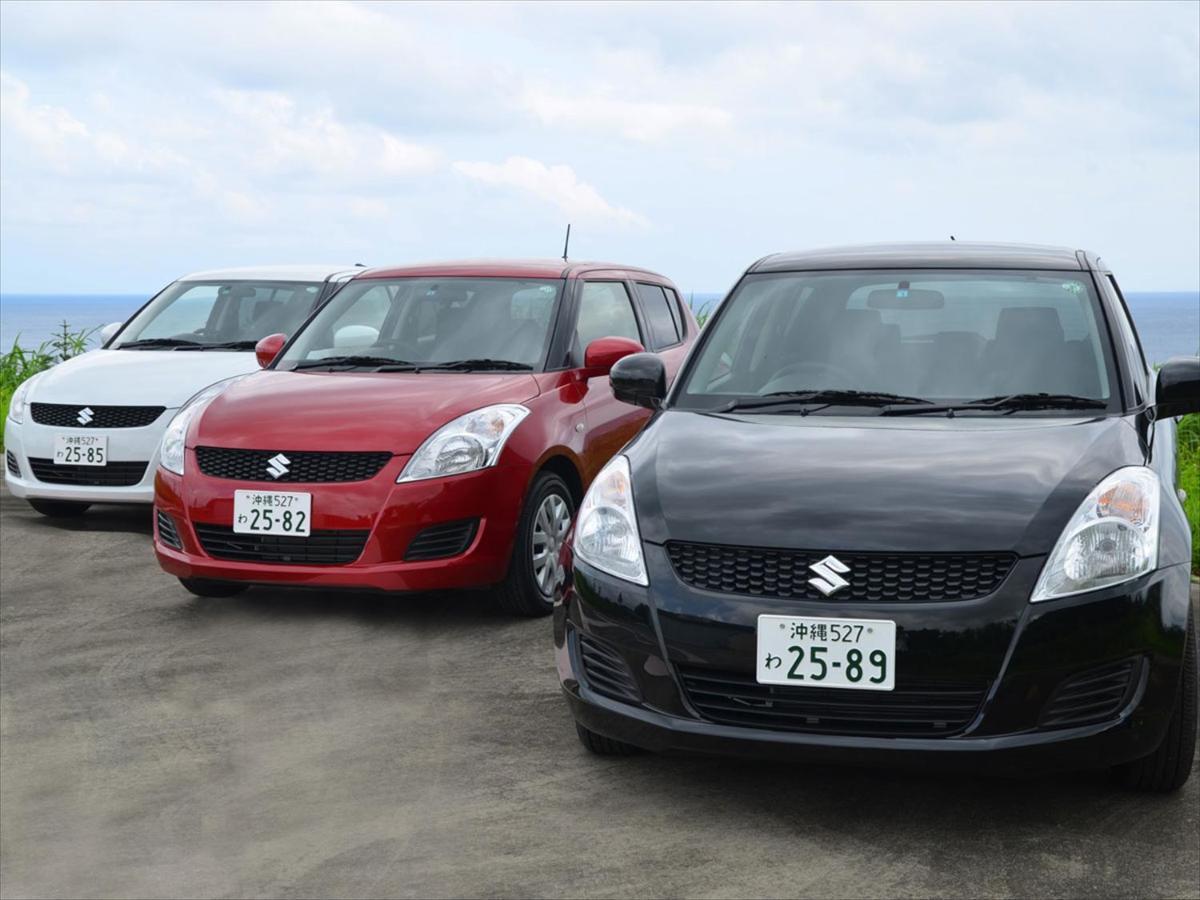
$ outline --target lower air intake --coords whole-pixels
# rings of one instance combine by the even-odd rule
[[[1139,657],[1090,669],[1066,679],[1058,686],[1045,706],[1039,723],[1042,728],[1068,727],[1102,722],[1115,717],[1124,708],[1137,685],[1143,663]]]
[[[989,686],[986,682],[911,681],[897,684],[893,692],[781,686],[758,684],[753,674],[680,667],[680,677],[689,700],[703,718],[722,724],[820,734],[896,737],[947,737],[963,731],[974,719]]]
[[[602,642],[582,635],[579,638],[579,648],[585,676],[588,684],[596,693],[623,702],[636,703],[640,701],[641,694],[633,675],[622,656]]]

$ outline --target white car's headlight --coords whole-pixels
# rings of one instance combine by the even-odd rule
[[[194,418],[202,411],[206,404],[235,382],[248,376],[243,374],[213,384],[199,392],[187,401],[176,414],[166,428],[159,449],[159,462],[165,469],[180,475],[184,474],[186,454],[186,438],[189,427]]]
[[[398,483],[466,473],[495,465],[508,438],[530,411],[523,406],[514,404],[501,404],[480,409],[456,418],[439,429],[418,448],[397,478]]]
[[[22,424],[27,403],[29,391],[34,382],[40,377],[42,373],[38,373],[23,381],[15,390],[11,397],[8,414],[10,419],[15,423]]]
[[[576,521],[574,547],[575,554],[591,565],[614,576],[645,586],[648,582],[634,504],[629,463],[625,455],[619,455],[609,462],[597,476],[583,499]]]
[[[1156,568],[1158,558],[1160,485],[1154,470],[1143,467],[1125,467],[1114,472],[1102,480],[1083,502],[1062,533],[1041,574],[1032,596],[1034,602],[1076,594],[1129,581]]]

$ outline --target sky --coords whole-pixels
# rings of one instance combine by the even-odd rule
[[[314,262],[385,264],[460,257],[558,256],[567,222],[573,223],[571,256],[647,266],[671,277],[684,291],[723,292],[753,260],[774,251],[889,240],[989,240],[1059,244],[1093,249],[1113,266],[1127,291],[1196,290],[1200,285],[1200,3],[1000,4],[660,4],[60,3],[0,2],[0,292],[149,292],[188,271],[233,265]]]

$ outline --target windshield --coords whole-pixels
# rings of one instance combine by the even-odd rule
[[[832,392],[857,392],[856,403],[827,403],[820,411],[841,414],[876,415],[882,405],[950,404],[977,401],[1004,399],[1013,412],[1012,398],[1038,395],[1039,409],[1106,407],[1110,398],[1110,349],[1090,278],[1080,272],[895,270],[765,274],[747,276],[718,313],[699,355],[690,365],[676,403],[687,408],[723,409],[764,407],[764,398],[808,395],[828,401],[847,398]]]
[[[532,369],[539,366],[546,352],[553,316],[563,283],[559,280],[454,277],[382,280],[366,279],[351,282],[311,321],[281,358],[276,368],[320,369],[319,361],[328,360],[330,365],[383,367],[389,363],[431,366],[460,363],[458,370],[517,368]]]
[[[253,349],[254,343],[268,335],[278,333],[292,334],[314,309],[324,285],[320,282],[237,281],[181,281],[170,285],[132,319],[119,335],[111,348],[167,347],[179,349],[188,347],[221,346],[228,349]]]

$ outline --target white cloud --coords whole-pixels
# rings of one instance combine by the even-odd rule
[[[644,227],[649,224],[644,217],[626,208],[609,203],[592,185],[580,180],[569,165],[550,165],[529,157],[511,156],[501,163],[458,161],[452,166],[459,173],[488,185],[513,188],[526,192],[557,207],[569,217],[582,220],[609,221],[620,225]]]
[[[525,93],[520,104],[542,124],[614,131],[631,140],[642,142],[658,142],[670,136],[701,138],[709,137],[715,132],[725,132],[734,120],[729,112],[718,107],[682,102],[661,102],[630,100],[598,94],[581,96],[555,93],[544,89],[529,89]]]

